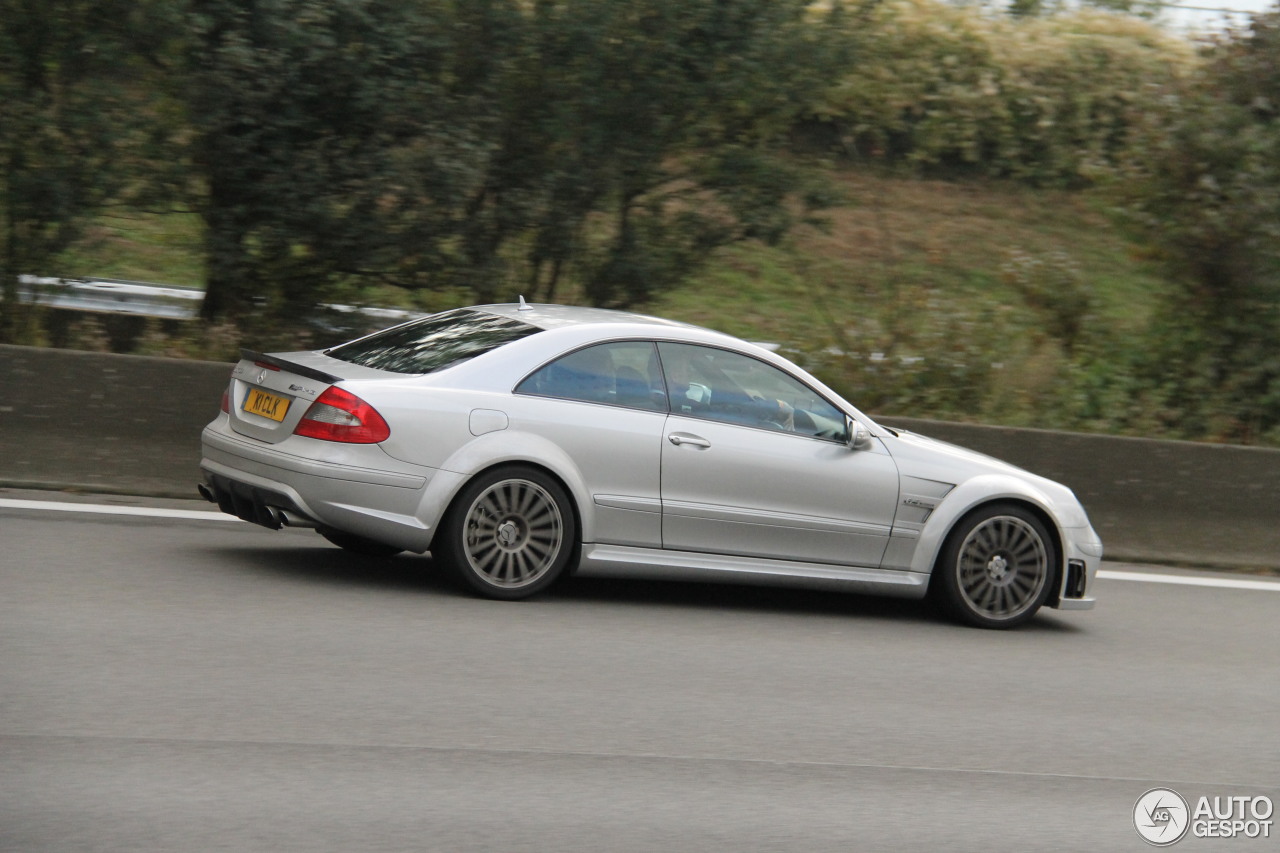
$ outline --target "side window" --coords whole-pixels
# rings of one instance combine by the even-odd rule
[[[797,379],[773,366],[749,357],[719,349],[684,344],[660,343],[659,348],[672,412],[728,423],[791,432],[812,437],[841,440],[845,431],[845,417],[841,412]]]
[[[655,345],[649,342],[628,341],[596,345],[575,351],[540,368],[520,383],[515,390],[519,393],[623,406],[656,411],[666,411],[666,404]]]

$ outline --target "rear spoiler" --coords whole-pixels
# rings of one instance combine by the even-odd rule
[[[332,385],[341,381],[341,377],[311,367],[286,360],[277,356],[262,353],[246,349],[241,349],[241,359],[286,370],[297,375]]]

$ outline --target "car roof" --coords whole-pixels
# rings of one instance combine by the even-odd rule
[[[617,310],[549,304],[527,303],[523,302],[517,303],[493,304],[473,306],[468,309],[514,319],[545,330],[584,325],[598,325],[643,324],[709,331],[690,324],[641,314]]]

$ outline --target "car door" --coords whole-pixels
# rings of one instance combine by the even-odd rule
[[[666,549],[867,567],[879,566],[889,539],[898,495],[898,473],[894,461],[877,441],[867,450],[852,451],[844,442],[845,415],[796,378],[774,366],[742,354],[716,348],[672,343],[658,344],[670,402],[661,453],[662,543]]]
[[[661,522],[659,480],[661,444],[667,406],[653,341],[616,341],[589,346],[557,358],[530,374],[515,390],[519,403],[513,407],[513,425],[526,432],[540,435],[562,448],[577,468],[592,500],[593,542],[653,548],[661,546]]]

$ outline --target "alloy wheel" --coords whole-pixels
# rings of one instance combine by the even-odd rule
[[[498,481],[484,489],[472,502],[466,513],[463,535],[463,551],[470,568],[485,584],[504,589],[516,589],[537,583],[555,564],[565,542],[565,524],[558,502],[543,486],[526,479],[513,478]]]
[[[959,547],[955,566],[959,592],[966,605],[976,613],[996,620],[1013,620],[1037,605],[1049,577],[1050,565],[1049,553],[1041,534],[1024,519],[1009,515],[999,515],[984,520],[971,529]]]

